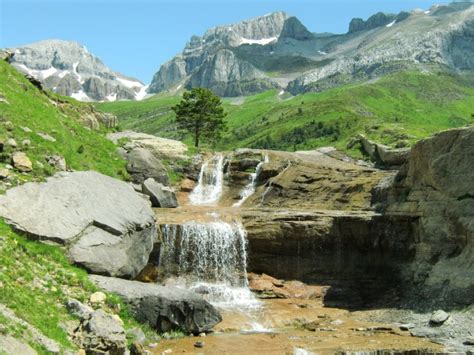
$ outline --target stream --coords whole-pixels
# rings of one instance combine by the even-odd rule
[[[359,320],[349,311],[325,307],[320,300],[298,299],[260,299],[250,291],[247,276],[247,239],[245,229],[239,218],[243,203],[255,192],[257,177],[263,165],[269,162],[269,157],[264,155],[240,193],[240,200],[227,207],[219,206],[224,184],[224,168],[227,158],[222,154],[216,154],[202,165],[197,185],[189,195],[187,204],[173,211],[160,211],[162,242],[159,265],[165,276],[165,284],[186,288],[200,294],[222,312],[223,321],[215,327],[214,332],[204,337],[189,337],[161,341],[152,351],[157,354],[182,352],[189,353],[222,354],[294,354],[333,353],[342,351],[355,354],[370,354],[382,350],[392,353],[393,349],[411,350],[416,349],[432,349],[439,350],[439,346],[422,339],[410,337],[407,333],[391,327],[369,330],[373,324]],[[203,348],[195,348],[196,342],[200,342]]]

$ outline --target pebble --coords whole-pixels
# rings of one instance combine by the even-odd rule
[[[204,333],[200,333],[199,336],[202,337],[206,337],[206,333],[202,332]]]
[[[429,320],[430,325],[440,325],[444,323],[450,317],[448,313],[447,313],[442,310],[437,310],[431,315],[430,322]]]
[[[203,348],[205,343],[200,341],[199,341],[195,343],[194,346],[194,347],[199,348]]]

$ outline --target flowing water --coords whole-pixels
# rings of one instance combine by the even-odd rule
[[[198,184],[188,197],[192,205],[213,205],[218,202],[222,192],[223,184],[223,173],[224,157],[221,153],[214,156],[203,164],[200,172]]]
[[[262,168],[263,164],[268,163],[269,159],[267,155],[266,155],[263,161],[262,161],[257,165],[255,173],[251,173],[250,180],[249,184],[244,187],[240,194],[240,200],[232,205],[234,206],[232,207],[240,207],[249,197],[255,193],[256,187],[257,178]]]
[[[160,259],[160,266],[169,280],[177,285],[183,286],[203,295],[203,297],[215,305],[222,308],[230,308],[234,307],[247,309],[257,307],[259,303],[249,290],[246,270],[247,258],[247,242],[245,229],[237,219],[226,221],[220,218],[220,213],[209,213],[212,219],[208,221],[197,221],[192,218],[180,224],[166,224],[161,227],[163,238]],[[198,184],[189,197],[191,204],[197,206],[217,204],[221,196],[223,184],[223,174],[224,156],[219,154],[206,161],[201,168]]]

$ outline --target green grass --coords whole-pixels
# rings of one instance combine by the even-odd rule
[[[356,156],[361,156],[357,148],[348,149],[347,144],[359,133],[364,133],[370,138],[389,145],[402,144],[411,144],[418,140],[441,130],[462,126],[473,122],[474,104],[474,92],[473,77],[461,77],[444,73],[424,74],[417,72],[402,72],[386,76],[375,82],[348,85],[318,93],[309,93],[282,99],[275,90],[247,97],[242,105],[232,104],[231,100],[224,100],[225,109],[228,113],[227,121],[228,131],[215,149],[230,149],[246,147],[294,150],[312,149],[330,145]],[[99,109],[114,113],[121,119],[122,128],[126,128],[190,142],[189,137],[177,131],[173,121],[174,116],[170,108],[180,98],[161,95],[141,102],[124,102],[101,104],[97,105]]]
[[[90,105],[78,102],[73,99],[60,97],[50,92],[49,96],[35,87],[21,74],[4,61],[0,61],[0,94],[8,103],[0,103],[0,139],[14,138],[18,144],[17,150],[23,150],[33,162],[33,172],[29,176],[40,177],[54,173],[54,169],[46,163],[45,156],[58,154],[65,158],[68,166],[75,170],[95,170],[110,176],[121,178],[126,178],[125,163],[118,155],[114,144],[104,137],[104,131],[98,132],[87,129],[78,122],[78,116],[84,113]],[[58,109],[55,103],[51,98],[60,100],[67,103],[65,113]],[[39,137],[36,133],[45,133],[55,138],[57,142],[51,142]],[[5,163],[9,163],[8,155],[13,151],[9,148],[0,158]],[[22,140],[30,140],[31,144],[27,147],[22,147]],[[13,124],[13,129],[9,131],[5,125],[8,120]],[[27,127],[33,132],[25,132],[21,127]]]
[[[70,298],[75,298],[83,302],[87,301],[91,293],[98,290],[89,280],[86,271],[70,265],[66,256],[61,248],[28,240],[24,236],[16,234],[4,221],[0,220],[0,281],[2,285],[0,295],[0,303],[5,305],[15,312],[17,316],[40,330],[43,334],[59,343],[65,348],[74,348],[69,339],[67,334],[62,325],[75,318],[70,316],[65,308],[66,301]],[[119,314],[125,325],[125,328],[140,327],[150,339],[156,338],[156,333],[147,326],[139,325],[130,314],[127,308],[117,296],[108,293],[106,303],[109,311]],[[0,324],[6,325],[8,333],[15,337],[27,339],[25,331],[0,315]],[[30,344],[38,349],[38,344]]]

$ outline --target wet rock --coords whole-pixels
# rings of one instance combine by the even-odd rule
[[[28,172],[32,171],[32,163],[25,153],[21,152],[15,152],[12,156],[12,163],[13,165],[18,171],[23,172]]]
[[[150,178],[145,180],[142,184],[143,193],[149,196],[153,207],[170,208],[174,208],[178,207],[177,199],[175,193],[173,189],[157,182],[152,178]]]
[[[192,192],[195,186],[195,182],[192,180],[188,179],[184,179],[181,183],[180,187],[180,191],[187,192]]]
[[[68,255],[72,262],[85,268],[90,272],[125,277],[135,277],[146,264],[156,238],[155,216],[148,204],[126,183],[95,172],[76,172],[68,173],[62,172],[50,178],[44,183],[28,183],[9,190],[0,199],[0,215],[16,228],[32,238],[47,242],[67,245]]]
[[[205,344],[205,343],[201,341],[197,341],[196,343],[195,341],[194,347],[199,348],[203,348]]]
[[[211,328],[222,320],[220,313],[213,306],[196,294],[187,290],[170,287],[165,287],[152,284],[106,277],[91,274],[90,278],[98,287],[117,294],[129,305],[132,312],[137,320],[143,323],[146,323],[160,332],[164,332],[177,329],[180,329],[187,333],[197,334],[211,330]]]
[[[305,299],[323,299],[327,288],[319,286],[309,286],[299,281],[286,281],[278,280],[266,274],[259,275],[252,273],[248,273],[249,287],[252,291],[257,293],[262,298],[282,298]]]
[[[441,325],[449,319],[450,315],[442,310],[438,310],[434,312],[433,313],[429,321],[430,324],[433,325],[438,326],[436,325]]]

